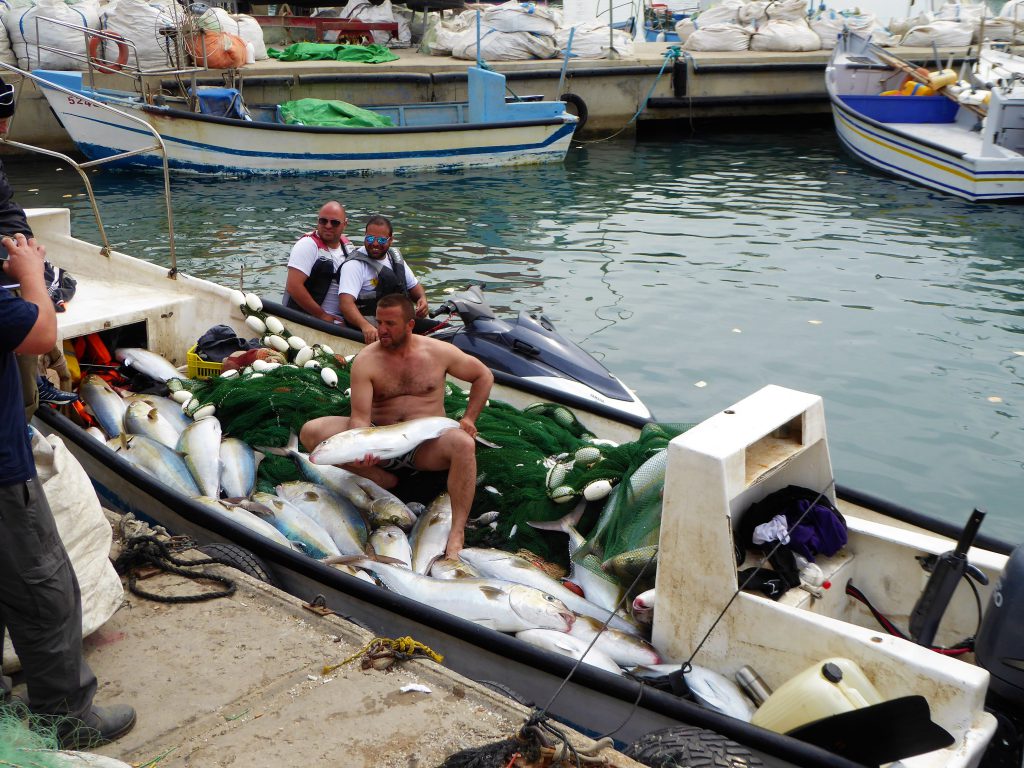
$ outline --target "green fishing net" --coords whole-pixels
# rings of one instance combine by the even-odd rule
[[[553,563],[568,566],[569,551],[565,534],[531,527],[530,522],[553,522],[572,512],[580,502],[587,508],[575,525],[588,542],[573,560],[596,573],[625,582],[657,545],[664,478],[664,455],[669,441],[689,425],[647,424],[636,441],[618,445],[594,438],[568,407],[542,402],[522,410],[492,398],[476,420],[481,438],[500,447],[477,447],[478,482],[472,517],[497,511],[496,524],[467,529],[467,544],[498,547],[509,551],[528,550]],[[286,365],[203,381],[191,380],[183,383],[202,405],[213,404],[225,435],[240,438],[254,447],[284,448],[307,420],[329,415],[346,416],[350,413],[348,364],[322,351],[314,359],[319,369]],[[290,458],[267,452],[259,467],[257,489],[272,493],[276,485],[300,478],[299,469]],[[444,402],[446,414],[457,421],[465,414],[469,394],[457,385],[447,384]]]
[[[0,705],[0,766],[17,766],[21,768],[66,768],[69,761],[53,751],[58,748],[55,724],[44,722],[39,716],[28,716],[27,711],[21,704]],[[30,717],[34,721],[30,729],[26,717]]]

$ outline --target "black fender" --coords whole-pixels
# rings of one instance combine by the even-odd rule
[[[578,118],[574,133],[578,133],[583,129],[587,122],[589,114],[588,108],[584,100],[577,94],[567,92],[560,96],[560,100],[575,107],[575,113]]]

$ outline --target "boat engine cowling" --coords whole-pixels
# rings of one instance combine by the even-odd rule
[[[1013,551],[993,591],[975,642],[975,653],[978,664],[990,673],[990,691],[1002,699],[1018,707],[1024,707],[1024,545],[1019,545]]]

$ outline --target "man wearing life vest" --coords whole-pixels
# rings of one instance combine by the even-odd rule
[[[342,235],[347,221],[344,207],[338,201],[330,201],[322,206],[319,212],[316,229],[298,240],[292,248],[288,263],[288,273],[283,303],[290,308],[301,310],[326,322],[341,322],[341,311],[338,300],[339,272],[346,258],[350,253],[350,241]]]
[[[378,299],[390,294],[407,295],[414,303],[417,318],[415,332],[420,333],[436,324],[425,319],[429,309],[423,289],[402,257],[400,251],[392,246],[393,230],[389,219],[380,215],[373,215],[366,222],[364,244],[349,254],[341,268],[338,290],[341,312],[346,324],[363,332],[365,344],[379,340],[374,320]]]

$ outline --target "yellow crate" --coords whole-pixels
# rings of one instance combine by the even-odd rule
[[[223,363],[210,362],[202,359],[195,352],[197,345],[195,345],[187,352],[187,373],[189,378],[200,379],[206,379],[219,376],[223,368]]]

